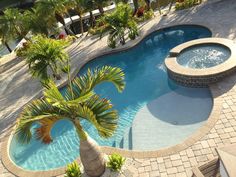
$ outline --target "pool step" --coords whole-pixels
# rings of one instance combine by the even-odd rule
[[[132,127],[130,128],[126,131],[125,131],[124,135],[119,144],[119,147],[123,149],[127,149],[132,150],[133,143],[132,140]]]

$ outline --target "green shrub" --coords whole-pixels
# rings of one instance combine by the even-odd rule
[[[192,7],[201,3],[201,0],[200,1],[198,0],[185,0],[182,2],[176,2],[175,7],[176,10],[180,10],[185,9]]]
[[[154,13],[152,9],[151,9],[148,11],[144,12],[144,19],[147,20],[152,19],[154,17]]]
[[[109,156],[109,160],[107,164],[107,167],[113,171],[120,171],[125,162],[126,159],[120,155],[118,154],[113,154]]]
[[[81,177],[82,175],[80,169],[80,167],[76,161],[73,162],[67,166],[66,173],[65,177]]]
[[[136,22],[138,23],[143,22],[147,20],[152,19],[154,17],[154,13],[152,9],[149,10],[144,12],[143,14],[144,15],[139,17],[135,16],[133,17]]]

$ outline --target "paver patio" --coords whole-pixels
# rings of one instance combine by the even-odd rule
[[[215,157],[216,153],[215,148],[228,144],[236,143],[236,73],[235,73],[211,87],[215,100],[217,100],[217,105],[215,104],[220,114],[216,115],[213,128],[208,132],[199,140],[190,144],[189,147],[177,153],[160,157],[150,158],[128,158],[126,164],[126,168],[121,176],[139,176],[143,177],[156,176],[166,176],[170,177],[178,176],[180,177],[191,176],[192,173],[191,168],[205,162]],[[221,37],[236,40],[236,15],[235,11],[236,7],[234,0],[213,0],[191,9],[169,14],[168,16],[160,18],[159,15],[141,27],[142,31],[140,37],[136,41],[137,42],[146,34],[166,26],[171,26],[177,24],[199,24],[208,27],[213,33],[213,37]],[[20,62],[11,68],[3,72],[0,71],[0,145],[0,149],[6,136],[10,133],[9,128],[13,126],[16,118],[23,105],[33,98],[40,94],[40,85],[37,80],[33,80],[27,72],[27,68],[24,64],[24,62]],[[106,47],[106,38],[100,40],[94,36],[90,37],[85,37],[88,39],[79,45],[73,44],[68,50],[72,59],[73,73],[76,73],[79,67],[98,54],[108,52],[111,50]],[[0,153],[1,162],[0,163],[0,177],[10,177],[14,175],[5,168],[2,162],[2,153]],[[130,41],[123,47],[128,47],[133,45],[135,41]]]

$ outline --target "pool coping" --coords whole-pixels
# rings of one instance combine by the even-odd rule
[[[218,87],[215,85],[210,85],[209,88],[210,89],[213,101],[213,107],[211,112],[206,123],[202,126],[195,132],[189,137],[181,143],[167,148],[157,150],[149,151],[143,151],[127,150],[113,147],[101,146],[102,151],[107,154],[120,153],[122,156],[136,158],[141,158],[160,157],[173,154],[183,150],[189,147],[202,138],[208,132],[213,128],[220,115],[222,100],[219,96],[218,98],[219,93],[213,88]],[[11,134],[4,138],[1,149],[2,155],[2,161],[4,165],[9,171],[18,176],[27,177],[27,176],[32,177],[37,177],[42,175],[45,177],[49,177],[64,174],[66,167],[59,168],[45,171],[34,171],[26,170],[16,165],[11,159],[9,153],[9,148],[12,137],[14,133],[14,127],[10,130]],[[160,28],[152,28],[148,30],[143,32],[142,37],[138,38],[137,40],[133,41],[125,46],[120,47],[115,49],[111,49],[108,51],[103,51],[100,53],[97,52],[86,61],[75,69],[72,73],[72,77],[74,78],[82,67],[90,61],[98,58],[102,56],[109,55],[116,53],[122,52],[132,48],[139,44],[141,41],[153,33],[153,32],[160,31],[167,28],[181,26],[198,26],[206,28],[212,32],[209,28],[203,25],[195,24],[187,23],[189,24],[168,25],[164,25]],[[67,84],[67,81],[63,80],[63,83],[59,84],[59,89]],[[42,97],[42,90],[32,99],[32,100],[36,98]]]

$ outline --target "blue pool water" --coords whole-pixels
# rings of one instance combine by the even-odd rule
[[[200,44],[202,45],[198,45],[190,47],[181,52],[177,58],[177,62],[181,65],[185,67],[199,69],[205,68],[209,68],[220,64],[224,62],[230,57],[231,53],[230,49],[225,46],[217,44]]]
[[[114,86],[108,82],[98,86],[95,91],[103,97],[110,98],[115,107],[119,112],[119,123],[118,128],[113,137],[106,139],[99,137],[93,126],[86,122],[82,122],[89,135],[101,145],[117,147],[129,149],[142,150],[158,149],[179,143],[185,139],[200,127],[208,117],[212,108],[212,102],[211,95],[208,89],[195,89],[182,87],[177,85],[168,79],[167,73],[164,65],[164,61],[170,49],[184,42],[195,39],[211,36],[211,32],[207,29],[199,26],[178,26],[167,28],[153,33],[147,37],[139,44],[135,47],[127,51],[98,58],[90,62],[83,67],[79,74],[83,74],[88,68],[93,68],[107,65],[121,67],[125,73],[126,87],[123,93],[118,93]],[[63,119],[57,123],[53,129],[52,134],[54,141],[49,145],[45,145],[33,139],[28,145],[20,145],[14,137],[10,146],[10,156],[15,163],[25,169],[34,170],[46,170],[61,167],[71,162],[79,156],[79,140],[71,123]]]

